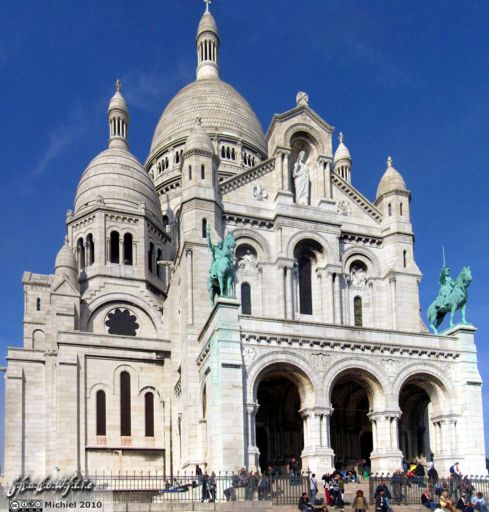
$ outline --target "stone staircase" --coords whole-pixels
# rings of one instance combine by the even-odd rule
[[[213,511],[222,512],[235,512],[239,511],[248,512],[297,512],[297,504],[283,505],[274,505],[269,501],[255,501],[216,502],[218,503],[201,503],[197,501],[187,503],[179,502],[139,503],[130,503],[114,505],[113,512],[194,512],[209,512]],[[344,512],[351,512],[351,505],[358,489],[362,489],[367,499],[369,495],[369,485],[368,481],[362,481],[359,483],[350,483],[345,486],[344,501],[345,501]],[[421,505],[393,505],[392,508],[395,512],[425,512],[426,510]],[[320,482],[318,498],[324,498],[324,490]],[[330,512],[341,512],[330,506]],[[370,505],[370,512],[375,512],[375,507]]]

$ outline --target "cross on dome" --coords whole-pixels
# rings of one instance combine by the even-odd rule
[[[120,92],[121,90],[121,83],[119,79],[117,79],[116,82],[116,92]]]
[[[388,156],[387,162],[387,166],[390,167],[392,167],[393,160],[392,160],[391,156]]]
[[[344,137],[342,132],[340,132],[339,135],[338,139],[340,144],[342,144],[344,140]]]
[[[209,6],[212,2],[212,0],[203,0],[206,5],[205,12],[210,12],[209,10]]]

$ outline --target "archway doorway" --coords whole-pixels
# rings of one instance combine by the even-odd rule
[[[425,458],[432,461],[434,455],[433,442],[432,436],[430,430],[430,418],[433,406],[431,396],[436,396],[436,388],[434,383],[426,376],[419,375],[412,377],[405,382],[401,388],[399,395],[399,404],[402,414],[399,423],[399,446],[405,459],[409,461],[418,458]]]
[[[259,407],[256,417],[256,443],[260,451],[259,464],[262,470],[270,466],[279,469],[284,469],[293,456],[300,462],[300,456],[304,446],[303,433],[303,421],[299,413],[301,406],[301,401],[297,385],[282,371],[276,370],[264,376],[258,387],[257,396]]]
[[[358,370],[351,370],[338,377],[332,389],[331,400],[333,411],[331,418],[331,444],[335,454],[335,465],[337,469],[354,467],[357,463],[365,467],[370,467],[370,455],[373,449],[372,427],[368,414],[371,410],[369,396],[371,392],[368,385],[358,372]]]

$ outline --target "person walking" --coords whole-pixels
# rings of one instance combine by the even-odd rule
[[[382,488],[378,494],[375,500],[376,506],[376,512],[388,512],[389,510],[389,503],[388,499],[385,494],[385,492]]]
[[[310,480],[309,490],[310,492],[310,501],[313,506],[316,504],[316,498],[318,491],[318,484],[315,473],[312,473]]]

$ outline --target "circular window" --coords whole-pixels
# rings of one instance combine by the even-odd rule
[[[136,316],[133,312],[126,308],[119,307],[109,311],[106,317],[105,322],[106,327],[109,334],[129,336],[135,336],[139,333],[140,325]]]

